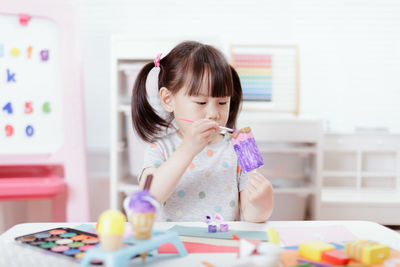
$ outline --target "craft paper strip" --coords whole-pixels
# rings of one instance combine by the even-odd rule
[[[244,231],[230,230],[227,232],[223,232],[209,233],[207,227],[190,227],[184,226],[176,225],[168,230],[177,232],[181,236],[207,237],[208,238],[231,239],[233,234],[237,235],[238,237],[247,239],[264,241],[268,241],[268,237],[265,231]]]
[[[204,244],[197,243],[183,242],[184,245],[188,253],[236,253],[239,251],[239,247],[219,246]],[[178,253],[176,248],[175,247],[172,243],[165,243],[167,244],[160,245],[158,248],[158,253],[171,253],[176,254]]]

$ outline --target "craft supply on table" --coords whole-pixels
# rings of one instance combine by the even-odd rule
[[[182,242],[193,243],[206,244],[210,245],[221,246],[238,247],[239,245],[239,240],[228,239],[214,238],[197,237],[185,236],[180,236],[179,238]]]
[[[229,227],[228,224],[225,223],[221,223],[220,226],[220,231],[223,232],[228,232],[229,231]]]
[[[241,238],[239,241],[239,249],[238,258],[246,258],[252,255],[257,253],[257,248],[259,244],[260,243],[250,242],[249,240],[243,239]]]
[[[217,231],[217,226],[213,219],[212,220],[211,216],[206,216],[205,223],[207,224],[208,232],[211,233],[216,233]]]
[[[101,246],[104,251],[116,251],[121,247],[123,235],[124,234],[126,218],[124,214],[118,210],[107,210],[100,215],[98,222],[98,226],[97,230],[100,241]]]
[[[224,220],[221,214],[217,213],[216,213],[214,217],[214,220],[220,230],[220,232],[227,232],[229,231],[229,227],[227,223],[224,223]]]
[[[211,233],[216,233],[217,231],[217,225],[213,224],[209,224],[208,227],[208,232]]]
[[[147,258],[148,252],[157,249],[161,244],[170,243],[175,246],[180,256],[186,256],[187,252],[176,232],[170,231],[152,231],[156,210],[159,205],[155,198],[149,192],[153,177],[150,173],[146,178],[144,189],[132,194],[125,199],[123,204],[128,217],[129,222],[132,227],[132,233],[133,237],[124,238],[123,242],[126,245],[117,250],[111,251],[105,251],[100,248],[94,248],[89,251],[82,261],[82,266],[86,266],[90,264],[91,260],[96,259],[102,260],[108,267],[128,266],[130,260],[135,256],[140,255],[143,261]],[[103,226],[103,222],[100,222],[99,228]]]
[[[47,252],[57,254],[61,254],[77,260],[81,259],[84,255],[87,250],[91,248],[96,246],[99,242],[97,235],[77,230],[76,229],[60,227],[61,228],[56,228],[26,235],[15,238],[16,241],[26,246],[32,246],[43,250]]]
[[[124,203],[124,208],[127,215],[133,231],[135,239],[140,240],[145,240],[151,237],[152,230],[155,218],[156,209],[159,205],[154,196],[150,194],[148,189],[146,189],[150,187],[153,177],[152,173],[146,177],[145,188],[144,190],[136,192],[125,198]]]
[[[219,228],[220,232],[227,232],[229,231],[229,227],[227,223],[223,223],[223,218],[221,214],[217,213],[216,213],[213,218],[211,216],[207,215],[205,221],[208,226],[208,232],[212,233],[216,233],[218,230]]]
[[[268,237],[265,231],[250,231],[232,230],[232,229],[227,232],[223,232],[209,233],[207,227],[196,227],[176,225],[169,229],[169,231],[174,231],[178,233],[178,235],[183,236],[200,237],[232,240],[232,235],[236,235],[241,238],[244,238],[253,240],[268,241]]]
[[[128,245],[122,247],[116,251],[103,251],[100,247],[96,247],[88,251],[82,261],[80,266],[89,266],[92,260],[100,260],[104,262],[107,267],[113,267],[128,266],[133,257],[140,255],[144,260],[143,255],[147,255],[148,251],[152,251],[155,250],[163,244],[171,244],[177,248],[178,254],[182,257],[187,255],[187,252],[181,241],[176,233],[171,231],[153,231],[151,238],[144,240],[137,240],[132,237],[128,238],[125,238],[123,242]]]
[[[322,260],[329,263],[337,265],[347,265],[350,260],[350,259],[343,251],[339,250],[329,250],[331,251],[326,251],[322,253]]]
[[[188,253],[236,253],[240,250],[238,246],[228,246],[214,245],[198,243],[187,242],[183,242],[183,244],[186,249]],[[158,253],[174,253],[172,254],[178,253],[178,250],[172,244],[168,243],[161,245],[158,249]]]
[[[152,231],[155,218],[156,209],[159,207],[159,204],[153,195],[149,192],[153,178],[153,174],[149,174],[146,178],[144,189],[140,191],[136,192],[125,198],[123,205],[126,213],[128,216],[128,221],[130,222],[133,232],[134,238],[137,240],[147,240],[151,238]],[[147,252],[141,255],[142,259],[145,260]]]
[[[271,243],[279,245],[280,244],[279,235],[274,228],[270,227],[267,228],[267,234],[269,239],[269,243],[270,241]]]
[[[326,251],[332,250],[336,249],[333,246],[324,242],[318,241],[310,241],[312,242],[301,243],[299,246],[299,252],[300,256],[301,256],[314,261],[321,261],[322,257],[322,253]]]
[[[358,240],[346,243],[345,251],[350,258],[361,262],[368,265],[375,264],[379,264],[383,263],[385,259],[389,258],[390,254],[390,250],[389,247],[372,241],[366,240]]]
[[[264,165],[263,159],[255,141],[254,137],[251,131],[250,127],[246,127],[234,132],[231,136],[231,141],[239,161],[240,166],[243,172],[246,173],[256,169]]]

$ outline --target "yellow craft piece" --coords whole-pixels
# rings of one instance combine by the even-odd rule
[[[18,56],[20,52],[18,48],[12,48],[11,50],[11,54],[14,56]]]
[[[118,210],[107,210],[100,215],[98,222],[98,226],[97,230],[99,235],[122,235],[124,232],[124,230],[126,219],[125,215],[120,211]]]
[[[389,247],[382,245],[375,245],[377,246],[365,248],[364,250],[362,259],[362,263],[370,265],[380,264],[384,262],[385,259],[389,258],[390,254],[390,251]]]
[[[336,249],[332,245],[319,241],[310,241],[312,242],[302,243],[299,246],[299,254],[304,257],[311,260],[316,261],[321,261],[322,253],[326,251],[332,250]]]
[[[279,236],[275,229],[270,227],[267,229],[267,233],[269,241],[270,242],[274,244],[275,244],[279,245],[280,243]]]
[[[385,259],[389,258],[390,254],[390,249],[386,246],[372,241],[364,240],[358,240],[356,241],[350,242],[346,244],[346,252],[350,258],[354,259],[361,262],[361,263],[369,265],[382,264]]]

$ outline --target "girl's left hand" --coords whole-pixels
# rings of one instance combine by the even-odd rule
[[[263,207],[267,206],[270,200],[273,193],[272,186],[268,180],[261,174],[257,172],[253,172],[250,174],[250,178],[246,185],[246,188],[248,192],[248,200],[253,206],[258,207]]]

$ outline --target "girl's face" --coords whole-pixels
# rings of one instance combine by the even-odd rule
[[[217,122],[220,126],[225,126],[227,122],[229,117],[229,113],[230,101],[231,97],[213,97],[209,96],[208,88],[202,87],[199,95],[195,96],[190,96],[186,94],[186,89],[184,88],[174,95],[171,95],[171,110],[174,114],[175,119],[180,131],[184,132],[189,123],[178,119],[180,118],[188,119],[195,121],[201,119],[209,119]]]

